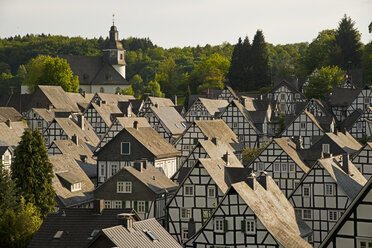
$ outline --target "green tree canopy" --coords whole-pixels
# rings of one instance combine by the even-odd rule
[[[372,83],[372,41],[365,45],[363,52],[362,59],[363,78],[365,84],[371,85]]]
[[[20,193],[25,199],[27,203],[30,202],[36,206],[41,214],[42,217],[45,217],[47,213],[54,209],[54,199],[55,193],[52,184],[52,179],[54,175],[53,170],[53,165],[49,162],[48,153],[40,133],[37,128],[33,133],[29,129],[25,131],[19,144],[15,151],[15,161],[11,164],[12,176]]]
[[[28,86],[31,93],[36,89],[38,85],[58,85],[62,87],[66,92],[78,92],[79,82],[78,77],[73,75],[72,71],[69,65],[66,60],[56,57],[43,56],[39,56],[34,59],[32,59],[26,64],[26,68],[27,74],[25,75],[25,79],[23,83]]]
[[[266,86],[270,84],[270,79],[268,61],[268,51],[264,36],[262,30],[257,30],[252,43],[251,54],[252,65],[253,83],[253,89],[259,89]]]
[[[180,81],[181,75],[179,72],[177,65],[172,57],[168,57],[159,64],[158,69],[158,70],[155,77],[155,81],[159,83],[162,89],[166,96],[170,97],[176,93],[176,88]]]
[[[309,98],[314,98],[323,99],[326,94],[330,93],[333,87],[340,86],[343,81],[346,73],[336,66],[326,66],[328,67],[323,67],[318,71],[314,72],[309,78],[308,84],[304,86],[305,95]]]
[[[128,88],[124,89],[122,89],[119,93],[123,95],[133,95],[134,97],[134,92],[132,88],[132,86],[131,84]]]
[[[14,182],[11,178],[9,170],[5,169],[4,165],[0,162],[0,213],[5,210],[8,209],[13,209],[13,210],[17,209],[18,205],[17,199],[17,192],[16,187]]]

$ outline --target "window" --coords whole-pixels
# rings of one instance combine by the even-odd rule
[[[238,127],[238,123],[233,123],[233,128],[237,128]]]
[[[328,144],[322,144],[322,152],[326,154],[329,154],[330,152],[330,145]]]
[[[128,142],[121,142],[121,154],[124,155],[129,155],[130,153],[130,143]]]
[[[105,167],[102,163],[100,166],[100,176],[105,176]]]
[[[264,163],[263,162],[259,162],[257,168],[258,171],[264,171]]]
[[[40,129],[42,127],[42,123],[43,122],[39,121],[38,120],[37,125]]]
[[[10,164],[10,155],[4,155],[4,159],[3,164],[6,165]]]
[[[137,207],[137,212],[140,213],[145,213],[145,208],[146,210],[145,205],[145,201],[138,201],[137,204],[138,204]]]
[[[301,217],[302,217],[302,210],[300,209],[295,209],[295,215]]]
[[[300,125],[301,130],[302,129],[306,129],[306,122],[301,122]]]
[[[370,97],[364,97],[364,104],[369,105],[370,103]]]
[[[191,217],[191,209],[189,208],[181,208],[181,219],[185,220],[189,220]]]
[[[104,203],[104,208],[108,209],[111,208],[111,201],[109,200],[105,200]]]
[[[287,163],[283,163],[282,162],[281,167],[282,172],[287,172],[288,170],[288,164]]]
[[[255,234],[255,220],[253,219],[249,219],[245,221],[245,233],[248,234]]]
[[[193,185],[185,185],[184,188],[184,196],[193,196],[194,194],[194,189]]]
[[[289,163],[289,172],[295,172],[295,163]]]
[[[358,241],[359,243],[359,248],[372,248],[372,240],[360,240]]]
[[[362,122],[357,122],[357,131],[362,131]]]
[[[294,180],[294,188],[297,188],[300,183],[300,181],[298,180]]]
[[[300,99],[300,94],[299,93],[295,93],[295,99]]]
[[[303,209],[302,213],[303,213],[302,217],[304,220],[308,220],[312,219],[312,214],[311,209]]]
[[[285,95],[286,94],[282,93],[281,92],[280,97],[281,100],[285,100]]]
[[[123,53],[120,53],[120,60],[123,60]]]
[[[222,218],[215,218],[214,221],[214,231],[217,232],[224,232],[225,228],[224,227],[225,222],[224,224],[224,219]]]
[[[182,230],[182,240],[184,240],[184,241],[188,239],[188,228],[187,227],[183,227]]]
[[[118,209],[122,208],[122,201],[118,200],[114,200],[116,201],[113,201],[113,206],[112,207],[116,209]]]
[[[71,192],[73,192],[81,190],[81,182],[73,184],[71,186]]]
[[[208,192],[208,198],[215,198],[216,196],[216,191],[214,186],[208,186],[207,190]]]
[[[325,184],[325,195],[328,196],[333,196],[334,194],[334,185],[332,184]]]
[[[132,193],[132,182],[130,181],[118,181],[117,184],[117,193]]]
[[[280,163],[274,163],[274,172],[280,172]]]
[[[113,164],[112,167],[112,175],[115,175],[117,172],[119,167],[117,166],[119,165]]]
[[[328,217],[329,221],[337,221],[338,217],[338,213],[339,212],[335,211],[330,210],[328,213]]]
[[[100,93],[104,93],[104,88],[102,86],[100,89]]]
[[[303,185],[303,197],[310,197],[310,186],[308,185]]]

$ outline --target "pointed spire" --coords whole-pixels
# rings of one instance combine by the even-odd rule
[[[115,14],[112,14],[113,20],[113,26],[115,26],[114,23]]]

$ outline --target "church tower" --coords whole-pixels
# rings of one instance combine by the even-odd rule
[[[110,29],[109,34],[109,40],[106,44],[103,50],[103,58],[105,62],[111,64],[115,69],[117,71],[125,78],[125,67],[126,65],[124,57],[125,51],[123,48],[122,44],[118,39],[118,32],[117,28],[114,24],[113,20],[113,24]]]

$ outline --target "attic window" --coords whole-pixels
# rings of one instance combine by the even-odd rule
[[[71,192],[75,192],[76,191],[81,190],[81,182],[73,184],[71,186]]]
[[[147,233],[146,231],[146,235],[150,238],[151,241],[159,240],[158,239],[156,236],[156,234],[155,236],[152,232],[148,231]]]
[[[57,231],[55,235],[54,236],[55,239],[60,239],[64,231]]]
[[[98,234],[100,230],[94,229],[96,230],[93,230],[90,236],[89,238],[88,236],[88,239],[92,239]]]
[[[187,128],[186,127],[186,123],[184,122],[182,122],[183,127]]]

